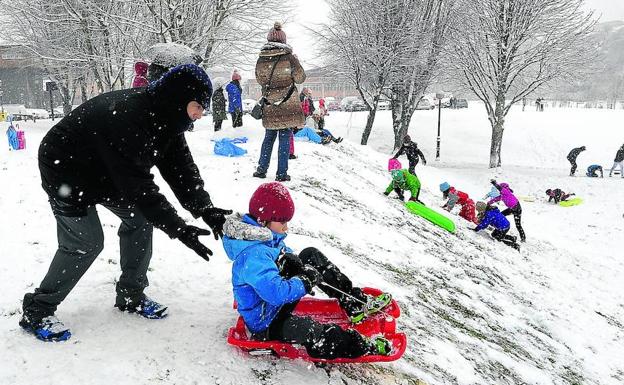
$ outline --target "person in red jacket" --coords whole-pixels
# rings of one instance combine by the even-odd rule
[[[446,182],[445,182],[440,185],[440,190],[442,191],[444,199],[448,199],[446,203],[441,207],[450,212],[457,203],[462,207],[458,215],[461,217],[472,223],[478,224],[478,220],[476,216],[474,201],[464,192],[457,190]]]
[[[147,79],[148,63],[141,61],[137,61],[134,66],[135,75],[132,84],[132,88],[144,87],[148,85],[149,83]]]

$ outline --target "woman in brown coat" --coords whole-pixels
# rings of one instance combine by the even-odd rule
[[[270,158],[275,140],[279,136],[278,155],[278,165],[276,181],[287,181],[291,179],[287,172],[288,168],[289,148],[293,128],[299,128],[304,126],[304,117],[298,97],[298,92],[295,84],[302,84],[305,80],[305,73],[296,56],[292,54],[292,49],[286,42],[286,36],[280,23],[276,22],[267,37],[268,42],[262,47],[256,66],[256,79],[261,86],[268,103],[264,108],[263,119],[263,125],[266,129],[257,170],[252,176],[265,179],[270,162]]]

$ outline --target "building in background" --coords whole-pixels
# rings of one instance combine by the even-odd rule
[[[43,70],[35,65],[35,61],[33,57],[25,48],[15,45],[0,45],[0,66],[1,96],[3,104],[13,104],[24,105],[31,108],[50,108],[45,104],[47,95],[43,90],[42,82],[45,76]]]

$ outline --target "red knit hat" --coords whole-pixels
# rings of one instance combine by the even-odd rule
[[[259,221],[287,222],[291,220],[294,215],[295,208],[294,203],[286,186],[278,182],[262,183],[255,191],[252,196],[249,203],[249,214],[253,216]]]
[[[287,43],[286,33],[282,30],[282,26],[280,22],[275,22],[273,27],[269,32],[267,36],[267,40],[270,42],[277,42],[285,44]]]
[[[241,76],[239,72],[236,70],[234,70],[232,74],[231,80],[232,78],[233,82],[235,80],[239,80],[239,81],[241,80]]]

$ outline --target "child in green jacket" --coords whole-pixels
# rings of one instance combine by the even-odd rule
[[[394,190],[397,194],[400,200],[404,201],[404,191],[409,190],[411,194],[409,200],[421,203],[418,199],[421,185],[417,176],[404,169],[395,169],[391,170],[392,180],[388,187],[384,193],[387,196]]]

